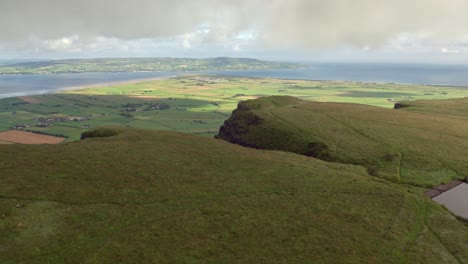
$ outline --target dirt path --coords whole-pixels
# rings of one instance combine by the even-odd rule
[[[432,199],[441,194],[452,189],[465,182],[459,180],[455,180],[451,182],[443,185],[441,185],[434,187],[424,193],[428,196],[428,197]]]

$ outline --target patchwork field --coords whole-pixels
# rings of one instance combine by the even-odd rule
[[[4,132],[0,132],[0,142],[14,143],[23,144],[57,144],[62,142],[66,138],[57,137],[29,132],[17,130],[11,130]]]
[[[217,133],[219,128],[230,115],[240,101],[273,95],[290,95],[306,100],[326,102],[341,102],[365,104],[387,108],[392,108],[395,102],[429,99],[459,98],[468,96],[468,88],[431,86],[349,82],[293,80],[212,76],[187,76],[181,77],[108,86],[69,91],[53,94],[31,96],[19,98],[9,98],[0,100],[0,131],[15,129],[26,129],[66,137],[68,142],[79,139],[81,133],[93,127],[115,125],[183,132],[212,137]]]

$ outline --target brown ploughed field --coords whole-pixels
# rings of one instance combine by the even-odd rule
[[[64,138],[46,135],[43,135],[29,132],[14,130],[4,132],[0,132],[0,141],[7,142],[22,144],[57,144],[63,142]]]
[[[41,102],[37,99],[29,96],[21,96],[23,97],[18,97],[25,102],[26,102],[34,104]]]

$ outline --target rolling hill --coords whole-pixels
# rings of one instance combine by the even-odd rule
[[[421,189],[410,185],[397,184],[369,175],[364,167],[329,162],[285,152],[249,149],[219,140],[173,132],[109,127],[89,131],[83,135],[84,140],[56,145],[0,145],[0,263],[45,263],[52,262],[81,263],[280,263],[468,263],[468,232],[465,226],[445,209],[421,195]],[[241,104],[246,105],[269,103],[306,107],[306,103],[290,98],[268,98]]]
[[[241,102],[238,107],[220,129],[219,138],[248,147],[288,151],[329,161],[365,166],[371,175],[397,182],[429,187],[448,182],[453,179],[465,179],[468,175],[468,158],[466,150],[468,149],[468,98],[447,100],[418,101],[406,104],[401,109],[387,109],[357,104],[327,103],[305,101],[292,97],[276,96]]]

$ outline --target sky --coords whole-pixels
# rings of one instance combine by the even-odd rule
[[[48,59],[114,57],[215,57],[219,56],[246,57],[275,60],[298,61],[436,63],[468,63],[468,16],[464,15],[468,7],[468,1],[464,0],[241,0],[0,0],[0,59]]]

